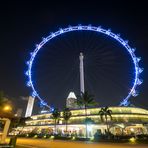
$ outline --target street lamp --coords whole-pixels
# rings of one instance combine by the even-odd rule
[[[7,112],[11,112],[12,110],[12,106],[8,105],[6,105],[3,107],[3,111]]]

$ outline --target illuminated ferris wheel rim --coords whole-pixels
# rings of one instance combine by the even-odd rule
[[[133,85],[128,94],[120,103],[120,105],[127,106],[129,105],[129,98],[132,96],[136,97],[138,94],[136,90],[136,88],[137,86],[142,84],[143,80],[141,79],[140,78],[140,73],[142,73],[143,69],[144,68],[140,68],[138,63],[142,59],[138,57],[137,58],[134,52],[135,52],[135,49],[130,47],[127,40],[123,40],[120,36],[119,34],[115,34],[109,29],[105,29],[100,26],[98,27],[93,26],[89,25],[84,26],[82,25],[78,25],[76,26],[70,26],[66,28],[62,29],[59,29],[59,30],[55,32],[50,34],[50,35],[45,38],[44,37],[40,43],[36,45],[36,47],[32,53],[31,52],[31,57],[29,61],[27,61],[28,69],[26,73],[25,74],[27,75],[28,79],[27,86],[32,88],[32,97],[38,97],[41,102],[41,104],[50,108],[50,106],[40,97],[35,88],[32,81],[32,74],[31,69],[32,71],[32,65],[35,58],[35,57],[40,49],[48,42],[52,39],[62,34],[74,31],[92,31],[104,34],[114,39],[120,43],[126,49],[130,55],[134,64],[135,76]]]

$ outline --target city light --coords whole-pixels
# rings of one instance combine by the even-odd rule
[[[35,135],[34,138],[37,138],[39,136]]]
[[[134,132],[134,129],[133,128],[129,129],[133,132]]]
[[[50,139],[54,139],[54,136],[51,136]]]
[[[136,141],[137,140],[133,137],[128,140],[132,143],[135,143]]]
[[[75,140],[77,138],[74,136],[73,135],[72,140]]]
[[[5,105],[3,109],[5,112],[9,112],[12,111],[12,106],[8,105]]]
[[[87,127],[88,132],[91,132],[92,130],[92,125],[90,124],[88,124]]]

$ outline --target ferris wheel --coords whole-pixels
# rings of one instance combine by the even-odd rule
[[[26,74],[27,78],[28,78],[27,85],[29,87],[32,89],[32,97],[37,97],[40,101],[42,105],[47,107],[50,108],[50,105],[47,104],[44,98],[41,98],[39,93],[37,91],[32,80],[32,67],[34,63],[36,55],[40,53],[39,52],[46,43],[51,41],[52,39],[57,37],[58,36],[69,32],[82,31],[89,31],[103,34],[113,39],[122,45],[127,52],[130,56],[132,60],[134,67],[134,82],[132,86],[127,94],[127,96],[123,98],[121,102],[118,104],[121,106],[128,106],[130,103],[130,97],[132,96],[136,97],[138,95],[137,86],[141,85],[143,81],[140,77],[140,74],[144,71],[142,70],[144,69],[139,67],[139,62],[141,59],[140,57],[136,57],[135,52],[135,48],[131,48],[128,43],[128,41],[121,38],[119,34],[117,34],[113,33],[110,29],[105,29],[100,26],[98,27],[93,26],[89,25],[86,26],[80,25],[76,26],[70,26],[66,28],[60,29],[57,31],[42,39],[42,40],[38,45],[37,43],[36,47],[33,52],[30,53],[31,57],[30,58],[28,62],[27,60],[28,69],[25,74]]]

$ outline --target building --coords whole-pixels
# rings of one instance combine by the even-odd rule
[[[108,122],[110,130],[110,132],[114,134],[115,135],[122,135],[120,134],[129,135],[133,133],[137,134],[148,134],[148,110],[140,108],[132,107],[109,107],[110,110],[112,110],[112,121],[108,116]],[[41,134],[42,130],[47,130],[50,135],[54,130],[54,121],[51,113],[47,113],[49,114],[45,114],[35,115],[31,116],[31,120],[26,121],[26,125],[23,129],[24,134],[25,133],[29,133],[33,131],[37,131],[36,132]],[[86,132],[85,127],[86,129],[85,122],[85,110],[83,109],[74,109],[76,110],[71,110],[72,115],[69,121],[68,122],[68,131],[71,135],[71,133],[75,133],[79,136],[81,137],[85,137]],[[100,130],[102,134],[105,133],[105,132],[107,128],[106,123],[102,121],[99,114],[97,113],[99,112],[101,108],[89,108],[87,111],[88,117],[92,119],[95,122],[87,126],[88,130],[88,136],[91,137],[94,135],[97,130]],[[57,126],[57,131],[60,133],[64,134],[65,130],[65,122],[62,116],[62,112],[61,111],[61,116],[58,121]],[[18,127],[17,130],[21,130],[21,127]]]
[[[31,96],[29,96],[28,101],[27,107],[25,115],[25,117],[30,117],[32,114],[33,107],[35,98],[34,98]]]
[[[74,92],[70,92],[66,100],[66,107],[72,109],[77,109],[78,107],[77,103],[77,99]]]

